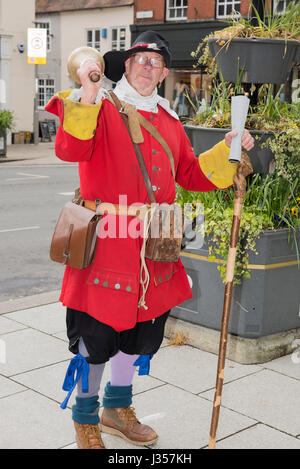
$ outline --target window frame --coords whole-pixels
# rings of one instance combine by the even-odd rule
[[[46,29],[47,31],[46,42],[47,40],[47,52],[51,52],[52,41],[51,28],[51,22],[49,21],[39,21],[35,22],[35,27],[38,29]],[[41,25],[49,25],[45,27]]]
[[[226,19],[232,15],[230,14],[226,14],[220,15],[218,12],[218,10],[220,6],[224,6],[224,11],[226,11],[226,7],[231,4],[232,4],[232,9],[236,8],[234,6],[235,3],[239,3],[239,7],[241,7],[241,0],[221,0],[225,2],[223,3],[219,4],[220,0],[216,0],[216,19]],[[237,17],[240,16],[240,12],[238,12],[233,16]]]
[[[37,106],[39,110],[43,110],[46,105],[53,96],[54,96],[55,92],[55,80],[56,79],[47,77],[47,78],[38,77],[37,80],[37,89],[38,101]],[[46,91],[47,88],[53,88],[53,93],[48,98]],[[40,89],[41,87],[44,91],[43,96],[43,104],[44,105],[40,104],[41,100],[40,96]],[[53,86],[52,84],[47,84],[48,80],[53,82]],[[43,81],[44,83],[42,84],[39,82]]]
[[[90,47],[94,48],[100,52],[101,50],[101,28],[97,27],[99,28],[86,28],[86,41],[85,41],[87,46]],[[92,41],[88,41],[88,35],[90,31],[92,34]],[[96,41],[95,36],[96,32],[98,32],[99,30],[99,41]],[[99,47],[95,45],[98,43],[99,43]]]
[[[127,30],[126,26],[115,26],[111,28],[111,50],[115,50],[120,51],[126,50],[126,36]],[[123,30],[124,28],[125,34],[125,35],[124,39],[121,39],[120,34],[121,30]],[[113,40],[113,31],[116,30],[117,32],[117,39],[115,40]],[[123,45],[124,47],[123,48],[119,47],[121,46],[121,41],[125,42],[124,43]],[[117,46],[115,49],[114,44],[115,42]]]
[[[186,0],[186,4],[187,5],[175,6],[170,7],[170,0],[167,0],[166,3],[166,21],[176,21],[187,20],[188,18],[188,0]],[[186,15],[184,16],[176,17],[178,16],[172,17],[170,17],[170,11],[176,10],[174,11],[176,11],[180,9],[186,9]],[[181,2],[182,4],[185,0],[181,0]]]

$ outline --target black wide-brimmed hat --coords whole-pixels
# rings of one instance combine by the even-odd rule
[[[171,57],[168,41],[159,34],[153,31],[149,30],[140,34],[133,43],[130,49],[126,51],[118,51],[114,50],[106,53],[103,57],[105,62],[105,76],[115,82],[119,81],[125,71],[125,61],[132,55],[138,52],[146,52],[144,51],[156,52],[164,57],[166,67],[170,67]]]

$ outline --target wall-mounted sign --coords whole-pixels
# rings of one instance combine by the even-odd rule
[[[43,28],[28,28],[28,64],[43,65],[47,63],[47,30]]]
[[[138,11],[136,14],[136,18],[139,19],[152,18],[153,16],[153,11]]]

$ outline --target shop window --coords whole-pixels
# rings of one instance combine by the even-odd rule
[[[233,11],[239,14],[241,1],[239,0],[217,0],[216,5],[216,17],[219,18],[226,18],[229,16],[231,16]]]
[[[201,73],[202,72],[180,69],[182,70],[171,69],[165,81],[165,97],[170,101],[171,107],[178,115],[181,120],[185,122],[187,118],[193,117],[195,110],[200,104],[202,99],[206,98],[208,103],[210,98],[209,89],[209,85],[211,84],[211,80],[208,76]]]
[[[285,12],[288,5],[288,4],[292,2],[292,0],[274,0],[274,4],[273,9],[274,7],[274,13],[279,15],[284,13]]]
[[[187,0],[167,0],[166,15],[166,19],[172,21],[187,19]]]
[[[53,96],[55,92],[55,83],[54,79],[38,79],[38,107],[40,108],[44,108],[49,101]]]
[[[88,47],[91,47],[96,49],[99,51],[100,51],[101,33],[101,29],[90,29],[86,31],[86,43]]]
[[[112,31],[112,42],[111,47],[112,45],[112,50],[125,50],[126,46],[126,28],[124,27],[120,27],[118,28],[113,28]]]
[[[46,29],[47,31],[47,51],[49,52],[51,49],[51,39],[50,26],[50,22],[36,22],[35,25],[36,28],[42,29]]]

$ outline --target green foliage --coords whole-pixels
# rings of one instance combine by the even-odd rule
[[[240,15],[236,16],[236,11],[227,22],[230,23],[230,26],[220,30],[215,31],[206,36],[199,44],[195,51],[191,52],[192,57],[197,59],[196,67],[201,65],[207,67],[207,72],[213,79],[217,73],[216,59],[211,56],[208,44],[208,39],[212,38],[216,38],[221,46],[228,47],[232,38],[268,38],[290,40],[299,40],[300,34],[300,3],[295,0],[289,3],[284,14],[275,14],[272,10],[271,6],[267,8],[262,18],[250,0],[253,15],[245,18]],[[253,18],[256,18],[257,26],[253,26]]]
[[[12,112],[7,110],[0,110],[0,133],[2,133],[13,128],[14,122],[14,117]]]
[[[237,247],[237,257],[235,267],[235,284],[241,283],[242,278],[249,278],[248,260],[250,252],[256,254],[256,241],[264,230],[272,230],[289,228],[293,234],[300,228],[300,179],[296,179],[291,183],[277,174],[269,175],[254,174],[247,177],[247,193],[244,201],[240,229],[239,243]],[[177,185],[176,201],[182,205],[190,203],[203,203],[205,219],[204,230],[205,238],[208,244],[210,260],[220,259],[224,261],[217,266],[223,279],[225,279],[226,263],[229,247],[233,215],[233,206],[234,192],[233,188],[208,192],[189,192]]]
[[[296,103],[291,103],[281,102],[279,97],[282,89],[282,86],[274,96],[274,85],[265,84],[261,86],[258,92],[258,105],[250,107],[245,126],[248,130],[260,130],[268,132],[270,135],[264,143],[259,144],[262,148],[267,147],[273,152],[275,159],[277,173],[291,182],[295,176],[300,177],[300,102]],[[236,85],[222,81],[221,83],[214,83],[214,87],[210,90],[211,98],[211,102],[208,106],[206,102],[205,112],[198,101],[194,102],[188,95],[189,101],[193,107],[195,114],[192,120],[188,121],[189,124],[211,128],[226,128],[231,129],[231,97],[237,93],[243,87],[239,84]],[[255,86],[251,87],[254,91]]]
[[[247,179],[248,187],[243,206],[234,282],[239,284],[242,278],[249,278],[250,274],[247,268],[249,252],[255,253],[256,240],[264,230],[272,230],[288,228],[293,235],[300,227],[300,102],[289,104],[280,101],[281,87],[275,95],[274,85],[264,84],[258,91],[258,105],[250,107],[245,127],[250,130],[261,130],[267,132],[269,136],[264,143],[258,143],[262,147],[269,147],[274,154],[276,165],[276,173],[272,175],[250,175]],[[208,44],[209,38],[216,38],[220,46],[228,48],[233,38],[269,38],[300,41],[300,2],[290,2],[284,14],[275,14],[269,6],[261,17],[250,0],[252,11],[252,17],[244,18],[233,13],[229,26],[208,35],[191,54],[197,62],[194,67],[204,66],[213,80],[210,90],[211,98],[210,104],[199,102],[195,93],[195,101],[187,96],[194,110],[194,117],[187,124],[205,127],[231,129],[231,96],[243,93],[248,96],[240,82],[242,70],[236,84],[225,83],[221,74],[221,83],[216,81],[217,71],[216,59],[211,56]],[[234,190],[231,188],[224,191],[218,190],[206,193],[188,192],[178,186],[177,193],[177,203],[203,202],[205,209],[205,234],[209,247],[209,255],[212,260],[219,259],[223,261],[218,267],[224,280],[232,223]],[[253,84],[249,91],[253,93],[256,89]],[[257,25],[252,24],[255,17]]]

